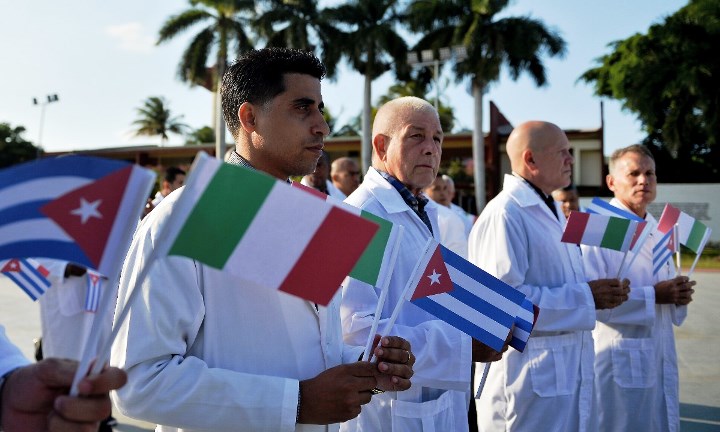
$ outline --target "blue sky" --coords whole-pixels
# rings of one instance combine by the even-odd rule
[[[136,109],[149,96],[163,96],[168,100],[171,110],[194,129],[211,124],[212,94],[200,87],[191,88],[175,79],[178,61],[192,33],[160,46],[155,45],[159,28],[168,17],[188,8],[187,0],[124,0],[120,2],[93,0],[58,1],[54,0],[0,0],[0,54],[4,60],[0,75],[0,122],[27,127],[25,138],[37,143],[42,108],[31,103],[34,97],[43,100],[49,94],[58,94],[60,101],[46,105],[41,144],[48,151],[100,148],[160,143],[158,138],[132,136],[132,123],[136,118]],[[675,0],[620,0],[592,1],[562,0],[517,0],[500,16],[521,15],[536,18],[558,31],[568,44],[568,53],[563,59],[545,59],[549,85],[538,89],[526,75],[514,82],[506,75],[491,86],[485,98],[485,118],[489,99],[494,101],[513,124],[533,119],[551,121],[566,129],[598,128],[600,124],[600,99],[593,95],[590,86],[575,81],[586,70],[595,66],[595,59],[609,52],[608,43],[641,32],[683,6],[687,2]],[[324,100],[331,112],[340,118],[340,125],[362,111],[362,75],[343,67],[337,81],[323,83]],[[606,152],[642,140],[640,125],[630,113],[623,112],[618,102],[607,100],[605,104]],[[467,91],[467,81],[456,85],[447,66],[440,79],[450,81],[440,97],[454,106],[458,126],[469,128],[472,124],[472,100]],[[373,99],[384,93],[395,77],[389,72],[373,83]],[[184,138],[171,135],[170,145],[184,143]]]

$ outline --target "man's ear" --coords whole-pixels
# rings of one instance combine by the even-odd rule
[[[606,183],[608,187],[609,190],[614,192],[615,191],[614,184],[614,178],[611,174],[607,174],[609,175],[606,175]]]
[[[256,127],[256,107],[249,102],[245,102],[238,108],[238,116],[241,126],[246,132],[250,133],[255,131]]]
[[[524,164],[530,172],[533,172],[537,170],[537,166],[535,162],[533,154],[531,150],[525,150],[522,154]]]
[[[373,139],[372,143],[373,149],[379,160],[384,161],[387,153],[386,147],[389,142],[389,137],[382,134],[377,134]]]

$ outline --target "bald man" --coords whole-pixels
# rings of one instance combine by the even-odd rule
[[[629,291],[626,280],[604,279],[587,282],[579,248],[575,245],[560,242],[564,221],[559,206],[550,195],[553,190],[567,186],[570,182],[573,160],[567,138],[560,128],[550,123],[535,121],[521,124],[511,133],[506,146],[513,173],[505,176],[503,191],[486,206],[472,230],[469,239],[469,257],[472,262],[521,291],[541,309],[533,334],[523,353],[512,350],[491,369],[483,392],[477,403],[479,431],[536,431],[541,424],[544,431],[592,431],[596,429],[595,406],[593,398],[593,343],[591,331],[595,325],[596,309],[614,308],[626,300]]]
[[[436,179],[441,157],[443,136],[437,111],[430,103],[415,97],[403,97],[388,102],[378,110],[373,127],[373,143],[372,165],[359,188],[347,198],[346,202],[404,227],[404,232],[382,312],[379,329],[384,328],[419,258],[420,252],[430,237],[440,240],[436,205],[420,192]],[[468,430],[468,413],[471,361],[497,361],[501,355],[412,304],[404,304],[392,332],[410,341],[417,358],[412,387],[404,393],[389,392],[374,396],[358,418],[343,425],[343,431],[415,431],[430,430],[460,432]],[[341,313],[344,337],[347,343],[365,344],[373,319],[380,292],[374,287],[350,278],[344,286]]]
[[[360,176],[361,172],[358,164],[354,159],[347,157],[341,157],[332,161],[330,175],[333,185],[343,194],[342,199],[344,199],[357,189],[360,183]]]

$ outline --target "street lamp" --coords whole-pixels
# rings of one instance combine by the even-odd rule
[[[440,73],[439,69],[440,65],[455,58],[457,62],[464,60],[467,56],[466,48],[461,45],[451,47],[442,47],[437,50],[438,56],[435,58],[435,51],[431,49],[422,50],[418,59],[418,52],[409,52],[407,55],[407,63],[412,66],[417,66],[422,67],[429,66],[433,66],[433,79],[435,83],[436,97],[434,106],[439,111],[439,100],[440,92],[439,77]]]
[[[33,105],[41,105],[41,113],[39,127],[39,133],[37,147],[37,157],[39,160],[40,156],[42,137],[44,118],[45,108],[47,104],[60,101],[57,94],[51,94],[46,96],[47,101],[40,101],[39,102],[37,98],[33,98]]]

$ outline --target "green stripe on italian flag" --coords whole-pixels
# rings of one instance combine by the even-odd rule
[[[173,210],[171,220],[166,229],[170,246],[166,254],[190,257],[210,266],[231,273],[251,285],[284,291],[323,305],[329,303],[345,277],[349,274],[377,231],[378,225],[341,209],[259,172],[223,163],[202,154],[196,160],[187,184]]]
[[[627,219],[593,213],[576,212],[572,211],[568,220],[561,241],[569,243],[589,245],[612,249],[625,252],[629,249],[634,233],[635,233],[638,222]]]

